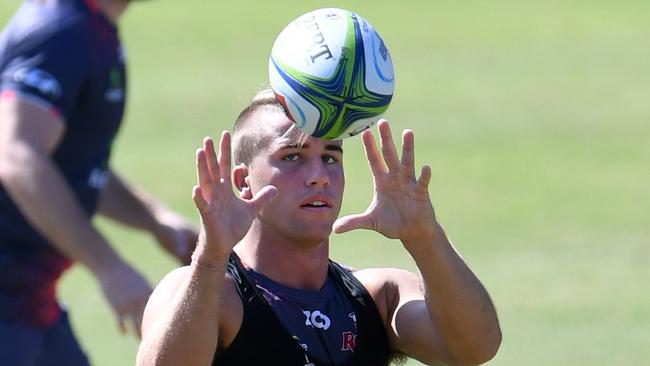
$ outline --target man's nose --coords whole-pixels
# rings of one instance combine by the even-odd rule
[[[306,184],[309,186],[320,186],[324,187],[328,185],[330,181],[328,173],[325,164],[320,157],[311,160],[308,165],[308,170],[306,180]]]

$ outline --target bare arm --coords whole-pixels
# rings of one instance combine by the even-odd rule
[[[355,274],[369,291],[377,303],[389,331],[389,339],[394,349],[428,364],[438,363],[470,365],[483,363],[493,357],[498,347],[501,337],[494,309],[486,290],[451,246],[447,249],[438,249],[434,242],[423,245],[429,248],[420,253],[413,254],[422,276],[407,271],[392,269],[369,269],[360,271]]]
[[[419,286],[416,276],[403,271],[385,270],[376,273],[376,279],[365,279],[370,291],[377,296],[380,304],[386,304],[384,308],[392,346],[396,350],[430,364],[442,361],[454,364],[477,364],[485,362],[495,355],[501,340],[501,335],[495,309],[487,292],[450,243],[437,221],[428,194],[428,188],[431,172],[428,166],[424,167],[419,178],[415,176],[413,132],[406,130],[403,136],[403,151],[400,159],[393,144],[390,129],[387,122],[381,121],[378,126],[381,139],[381,154],[371,134],[366,131],[362,136],[368,159],[375,182],[375,196],[368,210],[362,214],[341,218],[334,226],[337,233],[359,228],[374,230],[390,238],[399,239],[414,259],[422,275],[423,287]]]
[[[130,320],[139,326],[142,309],[150,292],[150,288],[144,279],[119,257],[106,240],[92,225],[90,219],[82,209],[64,178],[51,159],[50,155],[61,139],[65,127],[63,121],[53,114],[37,106],[15,99],[1,98],[0,103],[0,179],[3,185],[27,220],[60,251],[70,259],[80,262],[92,271],[98,279],[106,296],[116,313],[121,328],[125,330],[125,321]]]
[[[201,231],[191,267],[182,269],[178,280],[164,281],[156,290],[146,308],[142,342],[138,354],[138,365],[210,365],[217,345],[229,344],[228,338],[237,332],[241,319],[241,303],[232,284],[224,280],[227,261],[234,245],[243,238],[260,209],[275,197],[276,187],[266,187],[249,200],[240,199],[233,194],[230,175],[231,167],[230,135],[225,131],[221,138],[218,158],[211,139],[205,139],[203,147],[197,152],[197,164],[198,186],[194,186],[193,199],[201,217]]]
[[[396,332],[407,340],[417,342],[414,338],[425,329],[416,330],[422,316],[428,314],[441,335],[443,343],[452,360],[462,364],[477,364],[485,362],[495,355],[501,340],[501,334],[495,309],[485,288],[459,255],[447,238],[442,228],[436,223],[434,227],[433,235],[409,238],[402,241],[404,245],[415,260],[423,279],[426,308],[416,301],[402,301],[395,313],[393,319]],[[413,348],[414,353],[427,356],[419,352],[422,348]]]
[[[143,340],[138,351],[137,365],[210,365],[217,346],[219,334],[219,323],[223,312],[226,319],[234,317],[226,310],[220,309],[225,272],[225,265],[213,270],[207,270],[194,266],[183,267],[172,272],[157,286],[146,307],[142,330]],[[238,299],[236,292],[228,298]]]
[[[188,221],[167,207],[162,203],[147,193],[131,185],[113,171],[111,171],[107,182],[101,194],[98,207],[98,212],[103,215],[116,221],[129,226],[150,232],[157,240],[163,249],[178,259],[181,263],[189,264],[191,254],[194,249],[198,236],[197,229]]]

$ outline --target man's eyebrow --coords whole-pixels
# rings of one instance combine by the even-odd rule
[[[307,144],[301,144],[296,143],[292,144],[288,144],[281,146],[280,150],[281,149],[298,149],[307,148],[310,146]]]
[[[302,144],[295,143],[297,144],[289,144],[281,147],[281,149],[307,149],[311,146],[308,143]],[[325,145],[325,150],[332,151],[336,151],[342,153],[343,153],[343,151],[342,146],[341,146],[337,144],[327,144],[329,145]]]
[[[343,150],[341,145],[333,144],[329,144],[325,146],[325,149],[329,151],[337,151],[341,153],[343,153]]]

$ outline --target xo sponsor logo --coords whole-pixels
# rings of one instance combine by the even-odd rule
[[[315,311],[303,311],[306,318],[305,325],[317,328],[326,330],[330,327],[331,323],[330,318],[326,315],[317,310]]]

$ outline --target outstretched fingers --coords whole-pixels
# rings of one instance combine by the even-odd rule
[[[220,169],[215,150],[214,145],[212,138],[206,137],[204,139],[203,148],[205,152],[207,160],[207,164],[211,181],[214,185],[220,181]]]
[[[208,201],[212,198],[210,196],[213,190],[213,183],[212,179],[208,165],[208,160],[206,152],[204,148],[199,148],[196,152],[197,179],[198,185],[202,194],[206,194],[209,196],[203,196],[201,197]]]
[[[383,158],[390,172],[394,172],[399,170],[399,158],[394,144],[391,130],[389,124],[386,120],[383,119],[378,122],[378,128],[380,137],[381,147]]]
[[[224,190],[231,190],[231,180],[230,176],[231,164],[231,140],[229,131],[224,131],[221,136],[218,157],[212,138],[208,137],[204,138],[202,148],[199,148],[196,153],[197,173],[197,179],[203,201],[211,201],[216,189],[220,187]]]
[[[231,180],[230,176],[231,172],[231,137],[229,131],[223,131],[221,135],[220,146],[218,158],[219,173],[221,181],[229,187],[230,189],[231,185]]]
[[[363,140],[365,154],[367,159],[373,176],[378,177],[386,173],[387,169],[383,160],[380,156],[375,140],[372,134],[368,129],[362,133],[362,142]]]
[[[429,165],[424,165],[421,170],[421,174],[417,181],[417,183],[423,191],[427,192],[430,181],[432,175],[431,168]]]
[[[415,180],[415,168],[414,145],[414,135],[412,131],[407,129],[403,131],[402,138],[402,154],[401,159],[402,171],[405,176],[410,179]]]

